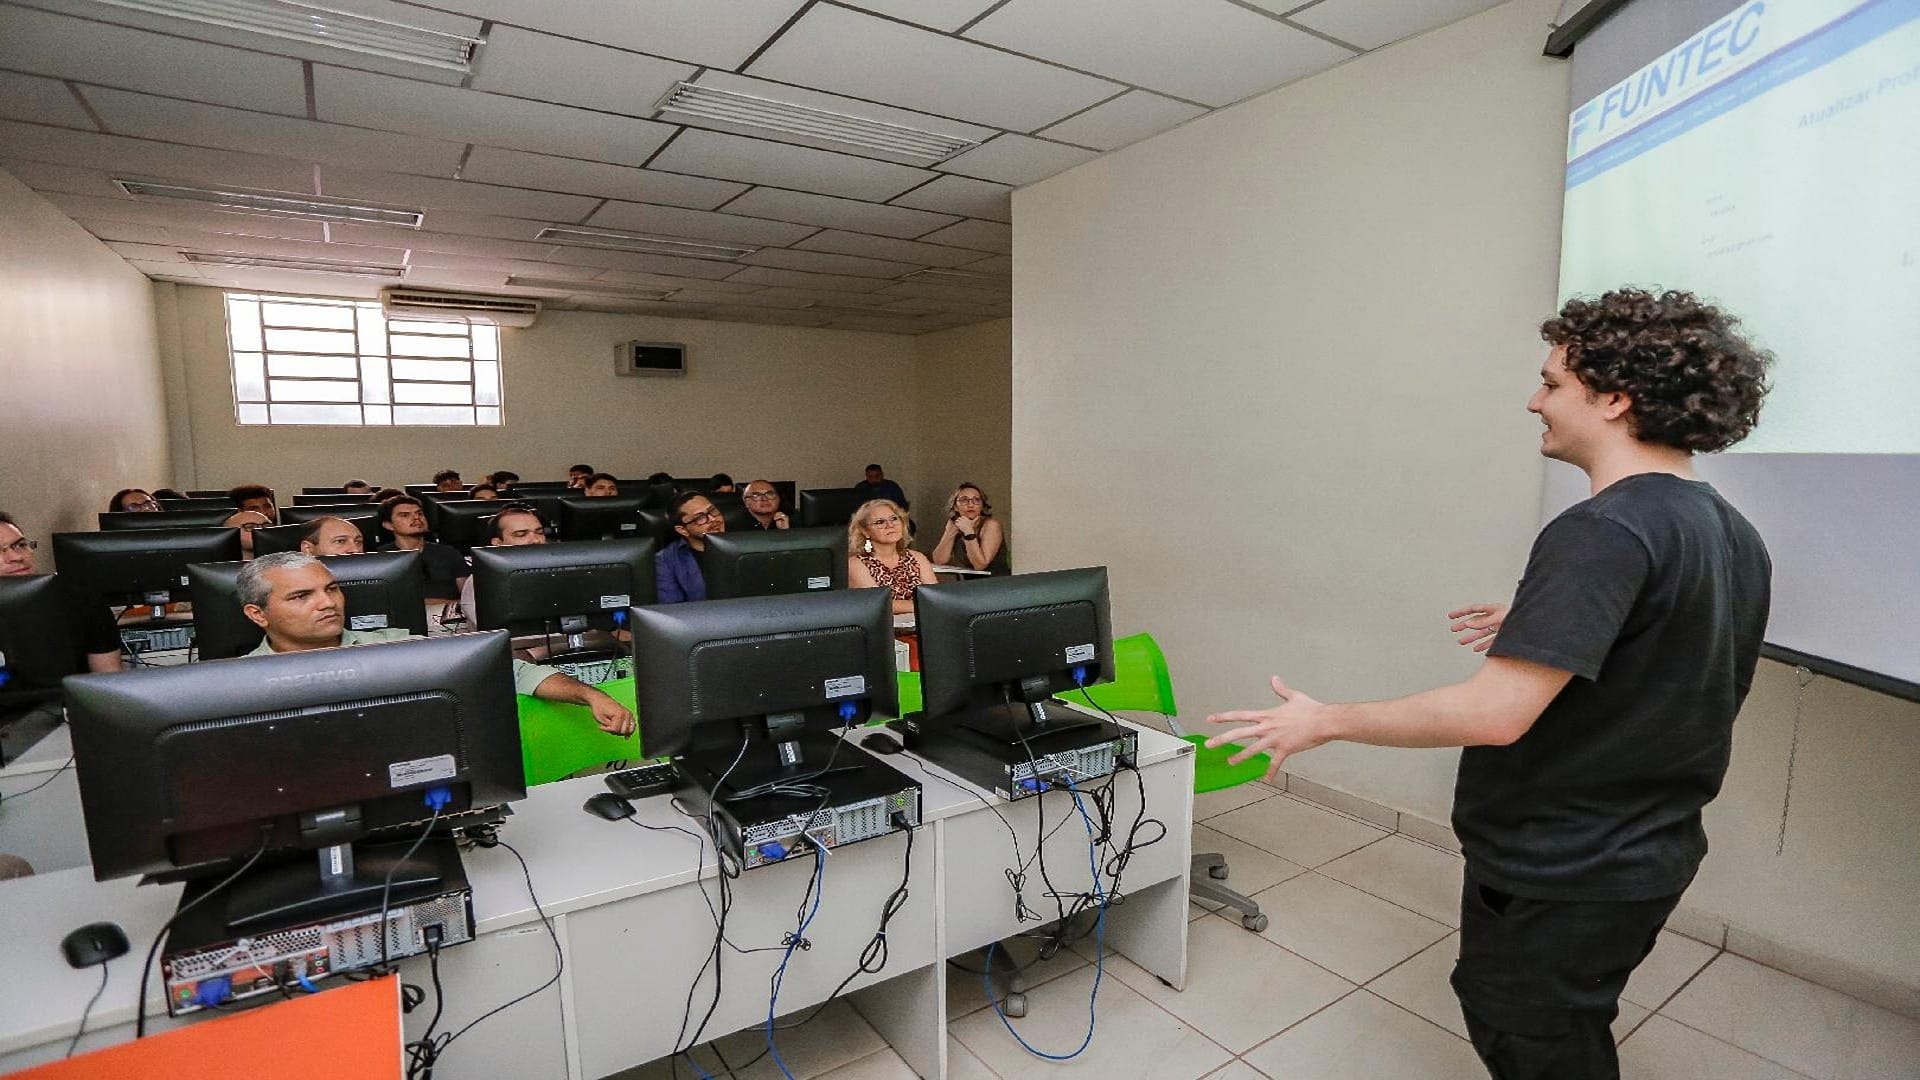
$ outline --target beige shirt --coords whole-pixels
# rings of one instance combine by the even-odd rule
[[[531,663],[515,658],[512,662],[516,693],[525,696],[533,696],[537,687],[549,677],[561,673],[553,667]],[[386,628],[373,630],[343,630],[340,642],[340,647],[411,639],[417,637],[405,628]],[[270,642],[265,639],[247,655],[275,655]]]

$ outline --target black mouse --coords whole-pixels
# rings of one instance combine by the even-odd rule
[[[905,748],[899,739],[886,731],[879,731],[867,735],[862,742],[863,748],[875,754],[888,755],[900,753]]]
[[[110,961],[128,952],[129,943],[122,929],[113,922],[96,922],[81,927],[68,934],[61,942],[61,949],[70,966],[79,969]]]
[[[635,805],[628,800],[610,792],[602,792],[589,797],[582,806],[585,811],[601,818],[617,821],[630,817],[635,813]]]

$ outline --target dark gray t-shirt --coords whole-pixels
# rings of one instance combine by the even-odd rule
[[[1488,654],[1541,663],[1575,675],[1524,736],[1509,746],[1470,747],[1462,751],[1452,820],[1474,878],[1515,895],[1554,900],[1634,900],[1677,894],[1690,882],[1707,847],[1699,810],[1719,792],[1729,762],[1732,723],[1751,685],[1769,608],[1770,560],[1754,528],[1708,484],[1664,474],[1640,474],[1623,479],[1555,518],[1537,537],[1508,615]]]

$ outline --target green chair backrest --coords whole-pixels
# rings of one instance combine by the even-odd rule
[[[526,785],[530,787],[559,780],[580,771],[612,762],[643,759],[638,733],[624,737],[610,735],[598,728],[588,707],[521,696],[518,701]],[[628,708],[635,708],[635,688],[632,676],[599,684],[599,688]]]
[[[1178,710],[1164,654],[1150,634],[1140,633],[1114,640],[1115,677],[1113,682],[1089,688],[1086,692],[1093,702],[1109,710],[1148,711],[1171,717],[1177,715]],[[1065,698],[1071,702],[1077,696],[1070,692]]]

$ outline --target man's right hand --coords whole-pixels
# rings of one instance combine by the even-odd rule
[[[1511,605],[1504,603],[1473,604],[1450,612],[1446,616],[1453,621],[1449,631],[1457,635],[1457,644],[1470,647],[1477,653],[1484,653],[1489,649]]]

